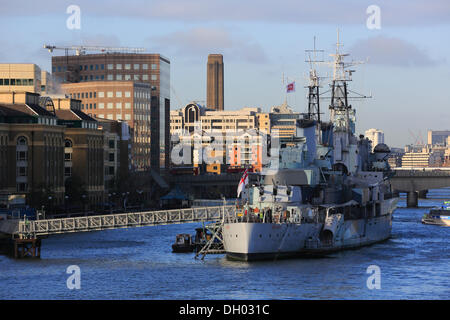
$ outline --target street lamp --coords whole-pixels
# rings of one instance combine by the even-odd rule
[[[52,209],[52,205],[51,204],[52,198],[50,195],[48,198],[49,206],[49,210],[51,213]]]
[[[82,197],[83,209],[83,214],[87,213],[86,212],[85,203],[86,195],[84,194],[80,197]]]
[[[64,199],[65,197],[65,210],[67,216],[67,210],[68,212],[67,207],[69,196],[65,195]]]

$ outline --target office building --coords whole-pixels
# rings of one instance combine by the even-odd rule
[[[0,63],[0,92],[22,92],[41,93],[41,69],[36,64],[28,63]]]
[[[427,144],[433,146],[448,146],[448,140],[450,136],[450,131],[448,130],[443,130],[439,131],[433,130],[428,130],[427,135]]]
[[[72,98],[81,100],[81,111],[93,117],[110,120],[125,121],[132,129],[133,134],[132,139],[131,163],[133,170],[142,171],[153,169],[159,172],[160,164],[160,132],[159,128],[160,124],[160,120],[158,102],[157,97],[153,96],[149,83],[144,83],[129,81],[87,81],[89,82],[69,83],[65,83],[61,85],[61,89]]]
[[[102,53],[100,54],[88,54],[57,56],[52,56],[52,75],[65,85],[69,83],[89,84],[85,86],[84,92],[91,92],[87,86],[93,86],[93,82],[100,82],[104,84],[109,81],[114,88],[114,82],[131,81],[137,84],[146,84],[151,88],[152,104],[152,119],[151,130],[155,131],[154,137],[159,140],[158,153],[161,149],[165,153],[158,158],[164,158],[164,165],[168,165],[170,140],[170,61],[166,58],[159,54],[121,53]],[[146,132],[151,129],[138,128],[134,130],[141,144],[150,142]],[[140,158],[136,164],[139,170],[147,169],[150,164],[146,162],[144,158]],[[147,121],[148,115],[143,112],[138,114],[139,121]],[[159,169],[159,162],[153,156],[151,168]],[[146,146],[139,146],[142,150],[137,153],[148,155],[149,151]],[[87,112],[84,108],[85,113],[100,114],[114,114],[103,112]],[[97,103],[95,102],[86,102],[81,97],[83,105]],[[114,103],[121,102],[116,100],[108,103]],[[128,103],[123,100],[122,104]],[[158,122],[155,117],[159,118]]]
[[[371,142],[372,150],[372,152],[376,145],[377,145],[381,143],[384,143],[384,135],[383,131],[377,129],[373,129],[373,128],[366,131],[365,132],[365,137],[368,138]]]
[[[296,133],[296,125],[297,121],[300,117],[300,113],[293,112],[292,108],[288,105],[286,100],[284,103],[278,106],[273,106],[269,114],[269,118],[270,132],[271,136],[275,137],[280,139],[280,142],[284,140],[288,141],[294,137]],[[261,130],[266,127],[264,126]]]

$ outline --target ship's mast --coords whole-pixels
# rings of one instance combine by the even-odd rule
[[[320,124],[320,102],[319,98],[320,78],[317,72],[317,63],[323,63],[323,59],[319,60],[317,53],[323,53],[323,50],[316,50],[316,40],[314,36],[314,50],[305,50],[306,56],[306,60],[310,65],[309,77],[308,94],[308,108],[307,119],[316,119]]]
[[[331,85],[331,102],[329,108],[331,112],[331,121],[338,120],[335,124],[340,130],[349,132],[349,134],[354,133],[351,125],[350,124],[350,115],[352,106],[348,104],[348,93],[347,82],[352,81],[352,73],[356,70],[346,70],[350,67],[362,63],[357,61],[347,62],[344,61],[345,57],[350,55],[340,52],[340,47],[343,46],[339,38],[339,31],[338,29],[337,34],[336,52],[330,55],[335,59],[331,63],[333,67],[333,79]]]

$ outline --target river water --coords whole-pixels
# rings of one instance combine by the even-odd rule
[[[43,240],[41,259],[33,260],[16,260],[0,255],[0,299],[251,299],[450,299],[450,228],[420,224],[421,217],[430,207],[442,204],[442,191],[430,192],[430,199],[419,200],[419,208],[411,209],[405,207],[405,200],[401,199],[393,220],[392,238],[384,242],[367,247],[333,254],[326,258],[312,259],[297,259],[246,263],[227,260],[223,255],[208,255],[204,261],[194,259],[194,254],[175,254],[171,252],[171,246],[177,233],[193,233],[198,224],[190,224],[123,229],[54,236]],[[66,282],[70,275],[65,272],[71,264],[80,267],[80,289],[69,290]],[[367,268],[372,265],[378,266],[380,271],[380,289],[368,289],[367,282],[372,273],[367,273]]]

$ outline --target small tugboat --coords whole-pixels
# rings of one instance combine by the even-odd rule
[[[174,244],[172,244],[172,248],[174,253],[181,253],[198,251],[211,239],[212,235],[210,231],[204,227],[200,227],[195,229],[196,233],[193,237],[189,234],[179,234],[176,236],[176,240]]]
[[[172,252],[177,253],[181,253],[192,252],[195,248],[192,238],[190,234],[179,234],[176,236],[176,240],[174,244],[172,244]]]
[[[422,222],[423,224],[427,224],[443,226],[450,226],[450,201],[445,201],[443,205],[440,207],[438,207],[431,209],[429,213],[424,215],[422,218]]]

